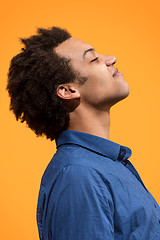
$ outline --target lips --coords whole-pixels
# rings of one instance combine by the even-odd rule
[[[118,68],[116,68],[112,76],[114,77],[117,73],[118,72]]]

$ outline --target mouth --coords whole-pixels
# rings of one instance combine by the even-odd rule
[[[116,68],[112,76],[115,77],[115,76],[118,72],[118,68]]]

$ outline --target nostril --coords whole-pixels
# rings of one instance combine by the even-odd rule
[[[106,66],[113,66],[117,61],[117,59],[115,57],[114,59],[112,58],[108,59],[105,61]]]
[[[105,63],[107,67],[108,67],[112,66],[112,62],[110,61],[106,61]]]
[[[116,62],[115,60],[112,64],[112,67]]]

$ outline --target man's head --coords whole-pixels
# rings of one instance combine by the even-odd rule
[[[116,58],[112,56],[106,56],[98,54],[90,45],[80,40],[73,38],[66,30],[55,27],[48,29],[38,28],[38,34],[34,35],[27,39],[21,39],[25,46],[20,53],[13,58],[9,69],[7,89],[11,99],[10,108],[18,119],[22,122],[26,121],[27,125],[35,132],[37,136],[44,135],[52,140],[58,137],[59,133],[67,129],[69,122],[69,112],[74,110],[71,106],[81,103],[104,109],[125,98],[129,93],[129,89],[127,84],[124,80],[122,75],[112,77],[116,69],[112,66],[116,62]]]
[[[58,87],[57,93],[60,97],[64,99],[75,98],[79,96],[81,99],[81,103],[86,104],[101,110],[106,110],[119,101],[127,97],[129,93],[129,88],[127,82],[125,81],[122,73],[118,73],[118,69],[113,66],[117,61],[116,57],[108,55],[102,55],[97,53],[93,47],[89,44],[81,40],[74,38],[69,38],[55,48],[55,51],[59,56],[71,59],[71,65],[75,71],[78,71],[82,77],[86,77],[87,81],[85,81],[83,85],[76,85],[76,83],[68,84],[63,84]],[[74,92],[67,91],[70,89],[66,87],[69,86]]]

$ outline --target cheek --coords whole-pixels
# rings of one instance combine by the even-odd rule
[[[104,78],[100,77],[92,79],[90,78],[86,81],[85,85],[82,91],[82,97],[84,101],[91,103],[95,105],[96,105],[111,97],[113,95],[115,87],[114,84],[113,79],[109,79],[109,75],[107,79],[107,77]]]
[[[113,85],[113,80],[114,80],[109,72],[105,70],[101,71],[102,72],[98,71],[94,73],[96,74],[92,74],[90,77],[91,81],[89,82],[92,82],[92,88],[93,86],[98,93],[100,91],[101,93],[104,89],[105,92],[107,87],[109,90]]]
[[[89,70],[87,75],[88,77],[88,81],[86,83],[85,87],[89,89],[98,93],[101,92],[106,91],[106,88],[111,88],[113,84],[113,80],[114,80],[111,74],[106,67],[103,65],[93,68]]]

